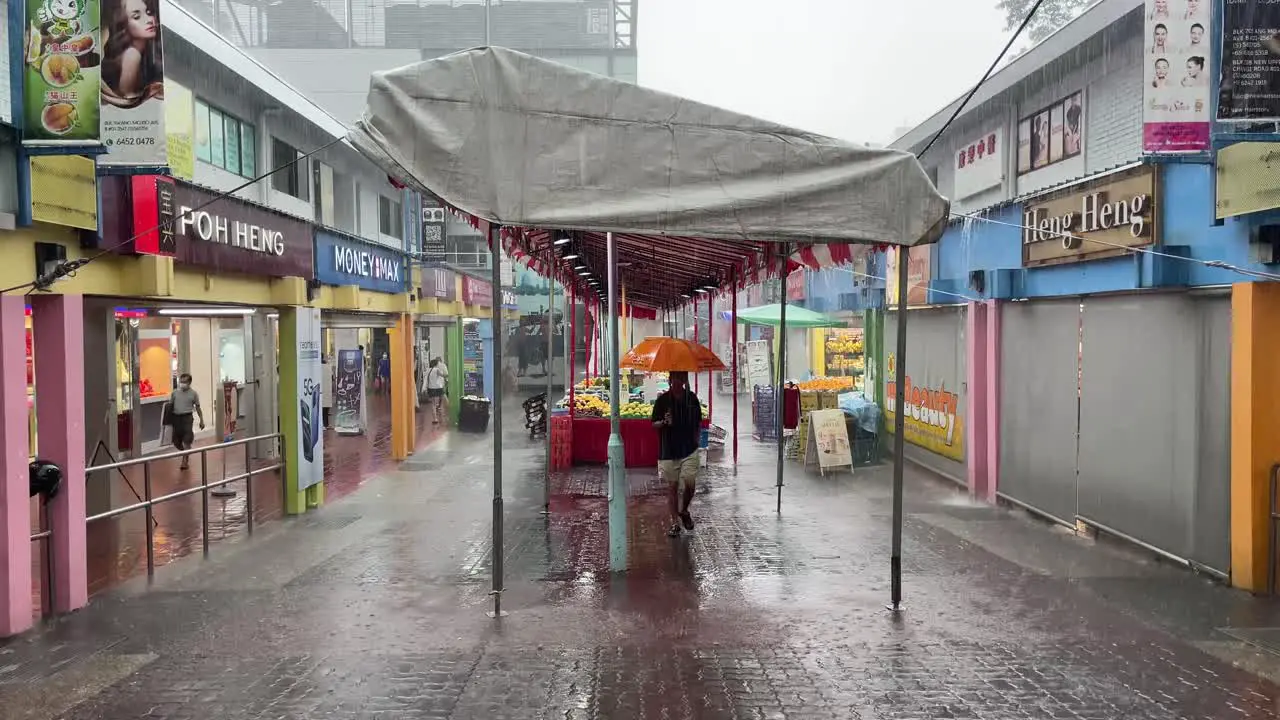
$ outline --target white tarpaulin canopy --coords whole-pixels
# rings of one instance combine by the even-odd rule
[[[506,227],[604,231],[642,235],[802,243],[863,243],[909,245],[937,239],[950,210],[913,155],[896,150],[872,149],[783,126],[580,70],[504,48],[486,46],[372,75],[366,112],[348,137],[355,147],[387,169],[475,217]]]

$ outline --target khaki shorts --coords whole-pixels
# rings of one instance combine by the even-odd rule
[[[695,485],[700,463],[700,453],[696,451],[682,460],[659,460],[659,469],[668,482],[673,485],[682,480],[687,488]]]

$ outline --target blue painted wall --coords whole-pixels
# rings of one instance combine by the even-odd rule
[[[1147,254],[1022,270],[1021,237],[1022,205],[1012,205],[986,214],[994,222],[971,220],[951,224],[935,248],[930,303],[950,303],[964,300],[938,291],[948,291],[966,296],[978,296],[968,288],[969,270],[1012,271],[1004,274],[1003,290],[994,288],[991,274],[983,297],[1049,297],[1119,291],[1153,287],[1221,285],[1251,279],[1236,272],[1177,259],[1159,258]],[[1252,270],[1265,271],[1267,266],[1249,262],[1248,238],[1250,222],[1280,222],[1280,212],[1259,216],[1252,221],[1228,220],[1221,226],[1213,225],[1213,165],[1172,162],[1161,167],[1161,195],[1158,204],[1162,243],[1156,250],[1195,259],[1221,261]]]

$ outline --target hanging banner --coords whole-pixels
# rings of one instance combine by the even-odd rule
[[[321,362],[321,311],[317,308],[301,307],[296,309],[297,335],[297,388],[298,406],[296,412],[298,426],[299,452],[295,459],[298,469],[298,490],[323,482],[323,422],[321,413],[323,368]]]
[[[100,138],[100,67],[103,61],[99,44],[100,5],[97,0],[31,0],[26,7],[24,58],[25,67],[24,90],[25,137],[30,141],[75,144],[97,143]]]
[[[363,433],[364,423],[362,411],[364,360],[360,349],[340,349],[337,353],[338,366],[335,381],[333,411],[335,432],[344,435],[356,435]]]
[[[167,160],[171,176],[189,181],[194,180],[195,157],[194,152],[195,125],[194,106],[194,95],[189,89],[167,78],[164,82],[164,131]]]
[[[1145,28],[1143,130],[1143,151],[1148,154],[1201,152],[1208,151],[1210,143],[1210,85],[1209,81],[1210,41],[1205,30],[1210,27],[1212,3],[1207,0],[1185,0],[1176,4],[1165,0],[1146,0]]]
[[[1270,0],[1224,0],[1222,25],[1220,82],[1217,113],[1219,121],[1280,121],[1280,5]],[[1199,12],[1206,14],[1211,6],[1206,0],[1189,0],[1199,6]],[[1205,27],[1209,27],[1208,21],[1200,21]]]
[[[445,262],[447,258],[447,251],[445,237],[445,209],[433,199],[423,197],[421,211],[422,244],[421,249],[421,259],[428,267],[437,266]]]
[[[167,164],[165,126],[165,88],[159,10],[159,0],[102,0],[101,139],[109,151],[98,160],[105,166],[159,167]]]
[[[908,285],[907,306],[926,305],[928,300],[928,289],[931,277],[930,256],[930,245],[909,248],[908,253]],[[885,252],[886,270],[886,301],[889,307],[896,307],[899,301],[898,262],[902,248],[890,248]]]

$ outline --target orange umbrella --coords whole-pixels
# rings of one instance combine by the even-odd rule
[[[660,336],[647,338],[626,354],[620,364],[620,368],[652,372],[707,372],[728,370],[727,366],[709,349],[696,343],[674,338]]]

